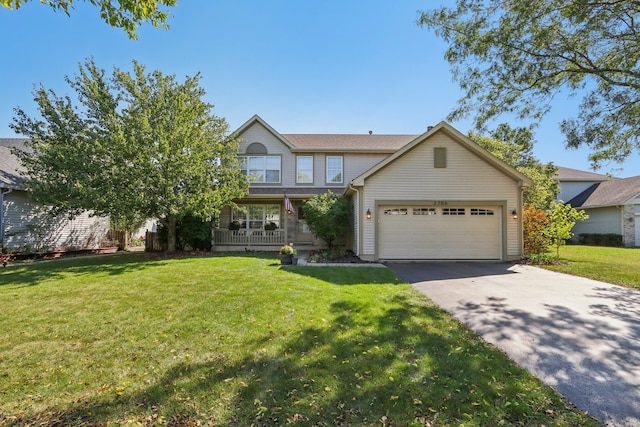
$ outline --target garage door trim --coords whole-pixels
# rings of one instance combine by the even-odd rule
[[[375,259],[380,261],[380,246],[382,242],[380,240],[380,224],[381,218],[377,217],[377,214],[382,206],[395,205],[405,205],[408,207],[430,207],[441,208],[466,206],[464,207],[483,206],[497,206],[501,211],[501,260],[506,260],[508,248],[507,221],[512,218],[507,214],[507,200],[463,200],[431,199],[429,200],[375,200],[375,207],[376,216],[375,220]]]

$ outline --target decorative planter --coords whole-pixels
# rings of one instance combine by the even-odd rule
[[[298,257],[293,257],[292,259],[292,263],[293,265],[297,265],[298,263]]]
[[[281,265],[292,265],[293,263],[293,255],[291,254],[280,254],[280,257]]]

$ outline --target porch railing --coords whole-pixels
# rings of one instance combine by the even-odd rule
[[[285,235],[285,230],[253,230],[249,229],[233,230],[216,229],[214,232],[214,245],[281,245],[285,243],[286,233]]]

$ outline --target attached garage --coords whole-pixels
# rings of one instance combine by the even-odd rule
[[[502,236],[501,229],[502,219],[501,206],[437,206],[429,207],[417,205],[403,204],[405,205],[382,205],[378,207],[378,235],[376,239],[378,243],[377,253],[379,259],[391,260],[395,259],[472,260],[500,260],[502,256]]]
[[[374,261],[383,260],[490,260],[506,261],[519,259],[522,255],[522,190],[534,184],[530,179],[479,146],[443,121],[350,182],[345,195],[352,198],[356,211],[361,213],[354,218],[355,250],[362,259]]]

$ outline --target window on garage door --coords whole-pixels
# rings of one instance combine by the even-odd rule
[[[388,208],[390,209],[385,209],[383,213],[385,215],[408,215],[408,209],[406,208]]]
[[[443,208],[442,211],[442,215],[447,216],[458,216],[465,215],[466,209],[464,208]]]
[[[489,216],[494,215],[494,211],[490,209],[476,208],[471,208],[470,210],[470,214],[472,215],[485,216]]]
[[[432,215],[436,215],[436,209],[434,208],[413,208],[413,215],[418,215],[420,216],[424,215],[428,216]]]

